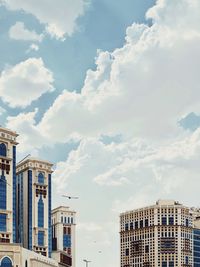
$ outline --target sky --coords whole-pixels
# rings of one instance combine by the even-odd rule
[[[77,211],[77,267],[85,266],[83,259],[91,260],[90,267],[119,267],[119,214],[124,211],[152,204],[159,199],[175,199],[189,206],[199,206],[200,166],[200,78],[199,74],[200,64],[200,0],[122,0],[48,0],[0,0],[0,125],[19,132],[18,161],[29,153],[33,156],[48,160],[54,163],[53,185],[53,206],[66,205]],[[78,200],[69,201],[61,196],[65,194],[79,196]]]

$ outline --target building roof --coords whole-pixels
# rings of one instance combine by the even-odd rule
[[[58,212],[64,212],[77,213],[75,211],[69,210],[71,209],[67,206],[61,206],[57,207],[53,209],[52,210],[52,214]]]

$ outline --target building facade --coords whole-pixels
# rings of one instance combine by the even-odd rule
[[[52,210],[52,257],[65,266],[74,267],[75,267],[75,217],[76,213],[74,211],[70,211],[69,207],[66,207],[62,206]]]
[[[175,201],[168,201],[160,200],[155,205],[122,213],[120,216],[120,236],[121,258],[121,267],[179,267],[183,266],[185,267],[200,266],[198,265],[194,265],[194,242],[193,244],[194,237],[194,233],[197,234],[194,230],[194,217],[189,208],[182,205]]]
[[[17,144],[16,139],[18,135],[14,132],[4,128],[0,127],[0,243],[9,243],[16,242],[16,146]]]
[[[18,244],[3,244],[5,245],[0,245],[0,267],[58,267],[59,265],[55,260],[51,259],[29,250],[23,248]]]
[[[17,242],[22,243],[23,247],[36,252],[44,256],[51,257],[52,246],[51,223],[51,183],[52,165],[50,162],[33,158],[29,158],[24,160],[17,165],[17,190],[16,194],[17,210]]]

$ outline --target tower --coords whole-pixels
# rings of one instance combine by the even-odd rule
[[[66,264],[64,266],[75,267],[75,218],[76,212],[69,209],[69,207],[59,206],[61,207],[56,208],[52,210],[52,257],[56,260],[62,264]]]
[[[178,267],[183,266],[188,267],[192,267],[194,262],[193,251],[193,231],[194,217],[190,209],[175,201],[171,200],[159,200],[155,205],[123,213],[120,216],[120,232],[121,254],[121,267],[137,267],[141,266],[152,267]],[[198,239],[199,230],[198,232],[196,228],[195,234],[195,238]],[[195,250],[198,247],[197,244]]]
[[[52,165],[50,162],[34,158],[29,158],[24,160],[17,165],[17,194],[16,192],[17,200],[17,241],[23,245],[23,247],[48,257],[51,257],[52,244],[51,229],[51,183]]]
[[[16,141],[17,133],[7,129],[0,127],[0,243],[9,243],[16,242],[16,145],[18,144]]]

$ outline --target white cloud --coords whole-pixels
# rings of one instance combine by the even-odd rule
[[[198,85],[200,81],[198,70],[200,67],[200,63],[197,56],[200,52],[200,20],[200,2],[195,0],[193,4],[189,1],[172,2],[164,1],[158,1],[156,6],[147,13],[149,18],[153,17],[154,23],[150,28],[146,25],[134,24],[127,29],[126,41],[123,47],[115,50],[111,53],[99,51],[96,61],[97,67],[95,71],[88,70],[81,93],[64,91],[57,98],[51,107],[44,115],[40,123],[36,126],[43,135],[48,137],[53,142],[65,142],[72,138],[78,139],[103,135],[120,134],[126,138],[141,137],[153,140],[163,140],[180,134],[182,130],[178,125],[179,118],[191,111],[198,113],[200,91]],[[172,9],[180,12],[171,12]]]
[[[18,21],[15,25],[11,26],[10,30],[9,31],[9,35],[11,39],[17,40],[30,41],[34,41],[41,42],[44,36],[43,34],[39,34],[34,31],[34,30],[32,31],[28,30],[25,26],[23,22]]]
[[[35,44],[31,44],[27,50],[26,53],[30,53],[32,51],[38,51],[39,50],[39,46]]]
[[[155,8],[148,12],[148,17],[156,12],[158,18],[151,27],[143,25],[134,24],[127,29],[126,42],[123,47],[112,52],[99,52],[96,61],[97,67],[96,71],[88,70],[82,92],[78,93],[65,91],[56,99],[51,108],[47,111],[39,125],[40,129],[53,140],[65,140],[74,136],[79,138],[104,134],[121,134],[125,136],[140,136],[154,139],[156,140],[177,135],[182,131],[177,126],[177,122],[182,115],[192,111],[199,111],[199,98],[200,94],[199,85],[200,80],[198,71],[200,64],[197,56],[200,52],[200,26],[200,20],[200,2],[195,0],[196,6],[191,6],[190,1],[170,2],[170,9],[179,10],[173,23],[174,12],[167,11],[168,1],[158,1],[166,4],[161,8]]]
[[[0,107],[0,116],[2,116],[6,111],[4,108]]]
[[[31,104],[34,100],[38,99],[41,95],[54,89],[52,84],[54,80],[53,81],[53,76],[51,72],[46,68],[42,59],[40,58],[30,58],[25,61],[21,62],[14,66],[6,68],[1,74],[0,79],[0,94],[3,101],[7,103],[12,107],[25,107]]]
[[[46,30],[51,36],[60,39],[64,39],[65,35],[71,35],[77,28],[76,24],[78,17],[84,14],[88,1],[84,0],[59,0],[57,1],[53,0],[49,0],[48,3],[44,0],[0,0],[0,4],[5,5],[8,9],[13,10],[22,10],[35,16],[40,22],[40,23],[45,24]]]

